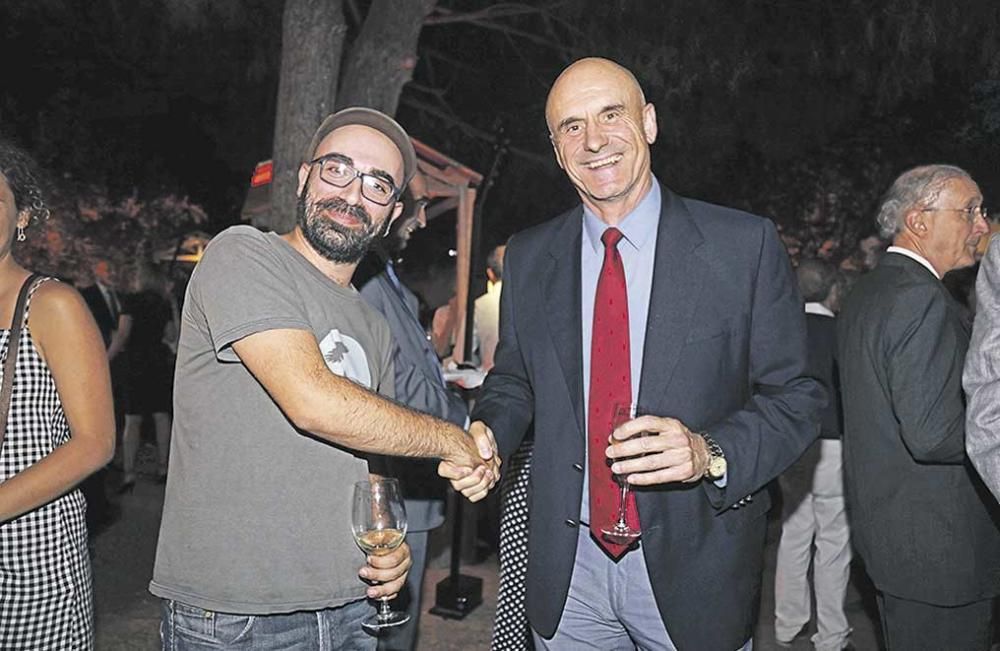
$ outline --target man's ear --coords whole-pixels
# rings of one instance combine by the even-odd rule
[[[300,166],[298,173],[298,184],[296,196],[301,197],[308,179],[312,166],[307,163],[303,162]]]
[[[915,237],[923,239],[927,234],[928,230],[927,221],[929,213],[918,210],[910,210],[904,217],[904,229],[909,232]]]
[[[642,110],[643,128],[645,137],[648,144],[652,145],[655,141],[658,134],[658,127],[656,119],[656,112],[653,103],[647,103]]]
[[[555,136],[551,132],[549,136],[550,144],[552,145],[555,156],[557,163],[561,169],[565,170],[565,166],[561,156],[561,154],[556,142]]]

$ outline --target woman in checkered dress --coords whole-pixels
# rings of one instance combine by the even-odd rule
[[[114,447],[114,426],[108,369],[102,339],[81,297],[70,286],[41,277],[33,282],[19,340],[9,341],[10,329],[0,330],[0,360],[16,353],[16,366],[6,428],[0,455],[0,650],[47,649],[72,650],[93,648],[92,595],[83,496],[75,487],[85,477],[108,462]],[[48,216],[28,156],[0,140],[0,326],[10,326],[20,288],[30,274],[14,261],[10,251],[15,240],[23,240],[30,222]]]

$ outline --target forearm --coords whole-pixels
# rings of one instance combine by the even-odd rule
[[[297,330],[271,330],[253,334],[234,343],[233,348],[242,361],[296,427],[340,446],[366,453],[444,459],[465,467],[479,466],[477,448],[463,430],[451,424],[403,407],[350,380],[330,372],[311,333]]]
[[[113,440],[109,435],[107,443],[89,439],[74,438],[28,468],[0,484],[0,522],[5,522],[50,502],[70,490],[88,476],[108,463],[113,453],[114,445]]]
[[[125,346],[130,334],[132,322],[131,316],[122,315],[119,320],[117,327],[113,332],[109,344],[107,352],[107,359],[110,360],[121,353]]]
[[[339,376],[328,374],[318,384],[316,398],[297,423],[304,429],[315,435],[342,446],[363,452],[396,456],[453,459],[456,454],[468,449],[468,438],[464,430],[450,423],[402,406]]]

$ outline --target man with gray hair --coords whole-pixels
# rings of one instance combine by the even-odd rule
[[[860,279],[845,300],[838,325],[838,346],[844,415],[844,471],[853,540],[875,586],[885,642],[889,651],[985,650],[991,648],[993,599],[1000,591],[1000,534],[992,501],[969,465],[965,450],[965,410],[960,377],[970,336],[959,307],[939,279],[948,271],[973,265],[979,239],[988,231],[979,187],[963,169],[933,164],[902,173],[885,195],[877,219],[882,235],[893,242],[875,270]]]

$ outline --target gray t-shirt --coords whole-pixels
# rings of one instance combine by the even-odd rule
[[[236,614],[268,614],[333,607],[364,598],[365,585],[356,574],[365,561],[351,535],[352,483],[368,478],[366,459],[297,430],[239,360],[231,344],[253,333],[276,329],[304,329],[314,333],[331,371],[390,397],[393,379],[390,333],[382,317],[368,306],[354,289],[336,285],[277,235],[262,233],[249,226],[235,226],[218,235],[208,247],[189,284],[183,311],[174,388],[174,419],[168,480],[151,591],[155,595],[206,609]]]

